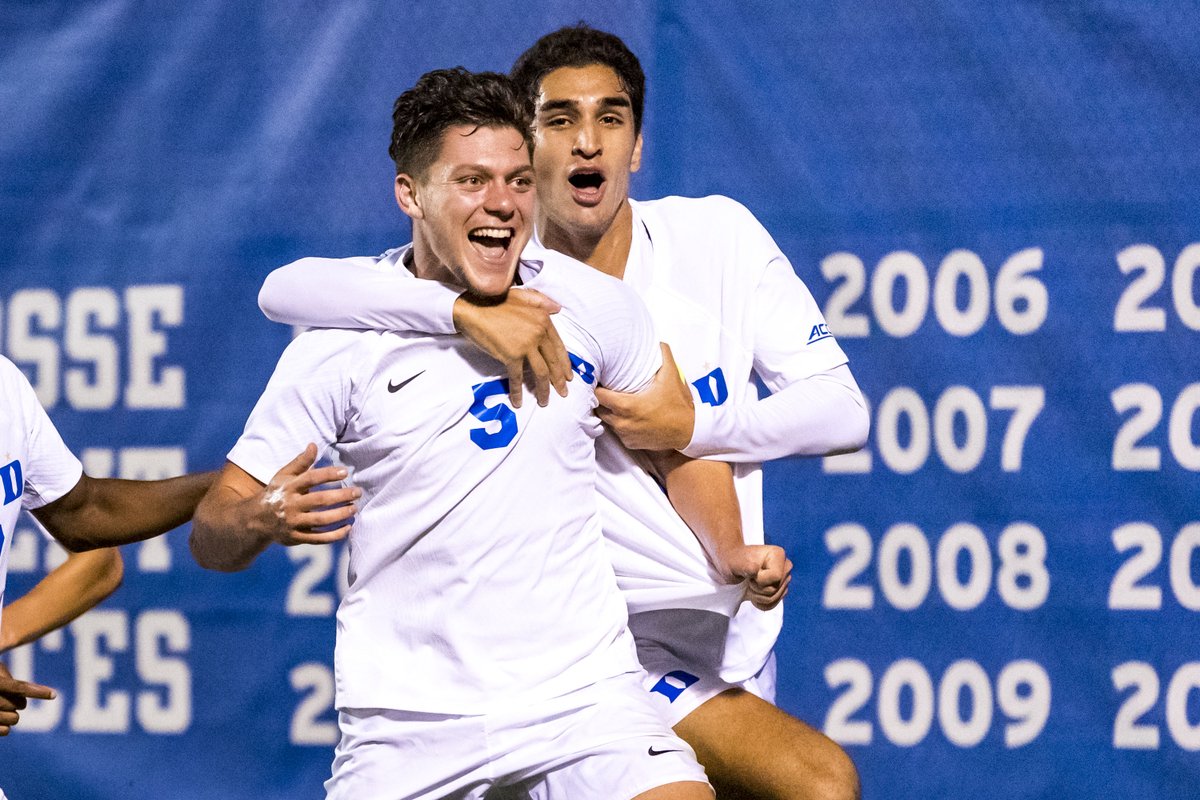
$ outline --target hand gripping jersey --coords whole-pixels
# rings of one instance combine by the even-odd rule
[[[8,555],[17,519],[22,509],[36,509],[58,499],[75,487],[82,475],[82,465],[68,449],[37,399],[32,386],[16,366],[5,357],[0,356],[0,502],[0,613],[7,579]]]
[[[310,441],[334,449],[364,493],[349,541],[349,588],[337,612],[336,705],[340,708],[382,708],[442,714],[480,714],[564,694],[607,677],[638,670],[626,624],[626,612],[604,549],[597,515],[594,442],[602,427],[593,413],[596,382],[626,391],[641,387],[653,376],[661,360],[645,307],[626,286],[556,253],[540,259],[521,263],[519,274],[524,283],[558,299],[564,309],[553,318],[577,371],[566,398],[553,395],[547,408],[530,401],[517,410],[509,406],[504,368],[459,336],[319,329],[303,333],[287,348],[229,459],[264,483]],[[401,264],[408,247],[381,256],[377,268],[407,275]]]

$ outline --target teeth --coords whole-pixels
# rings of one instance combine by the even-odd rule
[[[490,238],[511,238],[513,232],[509,229],[495,228],[480,228],[472,231],[470,235]]]

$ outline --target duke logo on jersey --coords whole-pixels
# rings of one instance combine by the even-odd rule
[[[15,460],[0,467],[0,485],[3,489],[4,497],[3,505],[7,505],[23,495],[23,475],[20,460]]]

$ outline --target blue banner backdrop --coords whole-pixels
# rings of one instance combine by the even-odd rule
[[[771,230],[824,309],[872,405],[872,442],[860,455],[778,463],[767,468],[767,533],[788,548],[797,566],[780,648],[780,704],[845,743],[862,771],[866,797],[1187,798],[1200,783],[1200,514],[1196,506],[1200,457],[1200,144],[1200,12],[1194,2],[923,3],[753,2],[734,8],[707,0],[609,4],[585,14],[573,2],[252,4],[207,0],[173,12],[140,2],[6,3],[0,10],[0,348],[27,372],[61,432],[93,474],[150,477],[219,466],[291,333],[258,315],[255,292],[269,269],[300,256],[372,254],[405,240],[408,230],[390,195],[390,102],[426,69],[455,65],[502,70],[541,33],[582,18],[625,37],[649,73],[645,162],[635,196],[726,194],[743,201]],[[12,798],[320,798],[336,736],[330,668],[340,549],[274,550],[243,575],[206,574],[190,561],[183,531],[164,539],[126,549],[127,584],[96,612],[8,658],[15,672],[59,688],[58,701],[34,704],[13,736],[0,743],[0,783]],[[28,525],[11,539],[10,600],[62,557]]]

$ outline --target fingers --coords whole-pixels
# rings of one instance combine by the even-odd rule
[[[524,363],[523,359],[507,362],[506,367],[508,373],[509,395],[509,399],[514,409],[522,407],[522,397],[524,373]]]
[[[278,475],[298,476],[302,474],[307,470],[315,463],[317,456],[317,449],[315,444],[310,442],[306,446],[304,450],[291,461],[279,470]]]
[[[334,530],[319,532],[293,532],[287,541],[280,542],[286,546],[293,546],[303,544],[331,544],[346,539],[352,529],[352,525],[345,525]]]
[[[549,403],[550,383],[550,369],[538,350],[528,356],[529,371],[532,375],[534,393],[539,406],[545,407]]]
[[[559,394],[564,397],[567,395],[567,383],[573,379],[574,374],[566,348],[553,324],[548,326],[545,338],[539,343],[539,352],[549,368],[551,382]]]
[[[309,494],[312,488],[325,484],[335,483],[346,478],[348,473],[345,467],[335,466],[329,466],[309,470],[291,479],[286,488],[299,494]]]
[[[53,689],[47,686],[6,677],[0,679],[0,708],[6,708],[10,710],[19,710],[25,708],[27,699],[54,699],[56,695]]]
[[[522,288],[516,288],[508,295],[514,301],[540,309],[548,314],[554,314],[561,310],[561,305],[547,296],[534,289]]]

